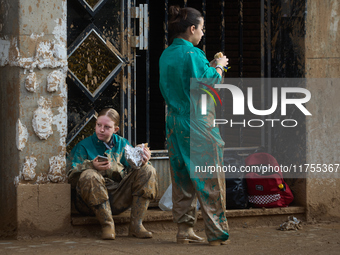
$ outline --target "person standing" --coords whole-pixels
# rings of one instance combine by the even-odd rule
[[[172,5],[169,9],[170,18],[169,23],[169,32],[174,35],[173,41],[169,47],[163,51],[159,61],[160,79],[160,89],[168,108],[166,126],[168,149],[170,160],[173,191],[172,195],[173,203],[173,220],[178,224],[177,243],[199,243],[205,240],[194,233],[193,227],[197,219],[197,211],[196,207],[197,196],[201,206],[202,214],[205,225],[205,232],[210,245],[221,245],[226,244],[229,237],[225,201],[225,178],[212,178],[208,176],[198,175],[192,171],[193,166],[203,164],[222,165],[223,149],[224,144],[217,127],[213,127],[211,121],[215,114],[215,108],[211,102],[207,104],[207,115],[201,116],[200,88],[205,86],[197,82],[190,83],[191,77],[199,80],[208,79],[214,83],[219,83],[222,78],[224,68],[228,63],[228,59],[224,56],[211,62],[207,60],[205,53],[197,47],[203,35],[203,28],[204,22],[202,14],[194,8],[180,8]],[[190,89],[196,89],[196,93],[190,95]]]

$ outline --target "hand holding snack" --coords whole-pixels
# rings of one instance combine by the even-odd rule
[[[223,57],[223,53],[221,52],[219,52],[214,55],[214,59],[218,59]]]
[[[230,67],[227,67],[229,59],[225,56],[224,56],[222,52],[219,52],[214,55],[214,58],[216,65],[220,65],[220,66],[224,67],[225,70],[223,71],[227,71]]]
[[[134,148],[128,145],[125,146],[125,156],[128,162],[132,168],[137,168],[137,169],[143,166],[149,161],[151,157],[151,153],[149,148],[146,146],[149,144],[145,143],[147,144],[142,144],[138,145]]]
[[[143,161],[142,166],[143,166],[150,160],[151,156],[151,152],[148,146],[147,148],[147,145],[149,144],[145,143],[147,144],[144,144],[143,153],[144,151],[143,157]]]

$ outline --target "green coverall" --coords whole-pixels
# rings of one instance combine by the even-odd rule
[[[133,196],[141,197],[151,200],[156,197],[157,188],[156,171],[150,162],[149,162],[139,169],[132,170],[125,157],[125,153],[124,146],[130,145],[128,141],[114,133],[112,137],[113,146],[110,150],[98,138],[95,132],[93,135],[84,139],[75,146],[68,157],[68,179],[71,184],[72,189],[76,190],[75,199],[75,205],[77,210],[81,213],[87,215],[93,214],[91,207],[101,204],[107,201],[110,201],[111,211],[113,215],[119,214],[127,209],[131,206]],[[92,161],[99,155],[104,156],[104,152],[111,163],[111,168],[107,170],[104,176],[97,171],[93,166]]]
[[[160,72],[160,89],[168,108],[166,123],[167,141],[170,160],[173,190],[173,218],[176,223],[186,223],[192,226],[196,223],[196,202],[198,197],[201,207],[202,215],[205,225],[205,231],[209,241],[229,239],[225,199],[225,181],[224,176],[218,175],[200,174],[195,172],[196,166],[223,166],[223,151],[224,143],[220,135],[218,127],[213,127],[213,121],[215,117],[215,107],[213,101],[209,98],[207,105],[207,115],[201,115],[201,95],[206,93],[199,88],[208,89],[199,82],[214,84],[220,83],[222,79],[215,68],[211,67],[203,51],[196,47],[190,42],[176,37],[173,42],[162,54],[159,62]]]

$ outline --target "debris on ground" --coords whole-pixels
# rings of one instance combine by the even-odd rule
[[[280,225],[278,229],[279,230],[285,231],[290,230],[298,230],[302,229],[302,221],[297,219],[297,218],[292,216],[288,216],[288,220]]]

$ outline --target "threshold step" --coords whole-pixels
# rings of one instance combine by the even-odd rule
[[[227,210],[227,218],[252,217],[261,216],[284,215],[289,215],[304,214],[306,211],[305,207],[299,206],[293,206],[289,207],[269,208],[255,208],[243,209]],[[170,221],[172,221],[172,211],[163,211],[159,209],[149,209],[146,214],[144,218],[144,222]],[[99,224],[98,220],[94,217],[88,216],[84,216],[77,214],[72,216],[71,223],[75,226]],[[122,224],[130,222],[130,209],[118,215],[114,215],[113,217],[115,224]],[[201,211],[198,211],[198,219],[202,219]]]

